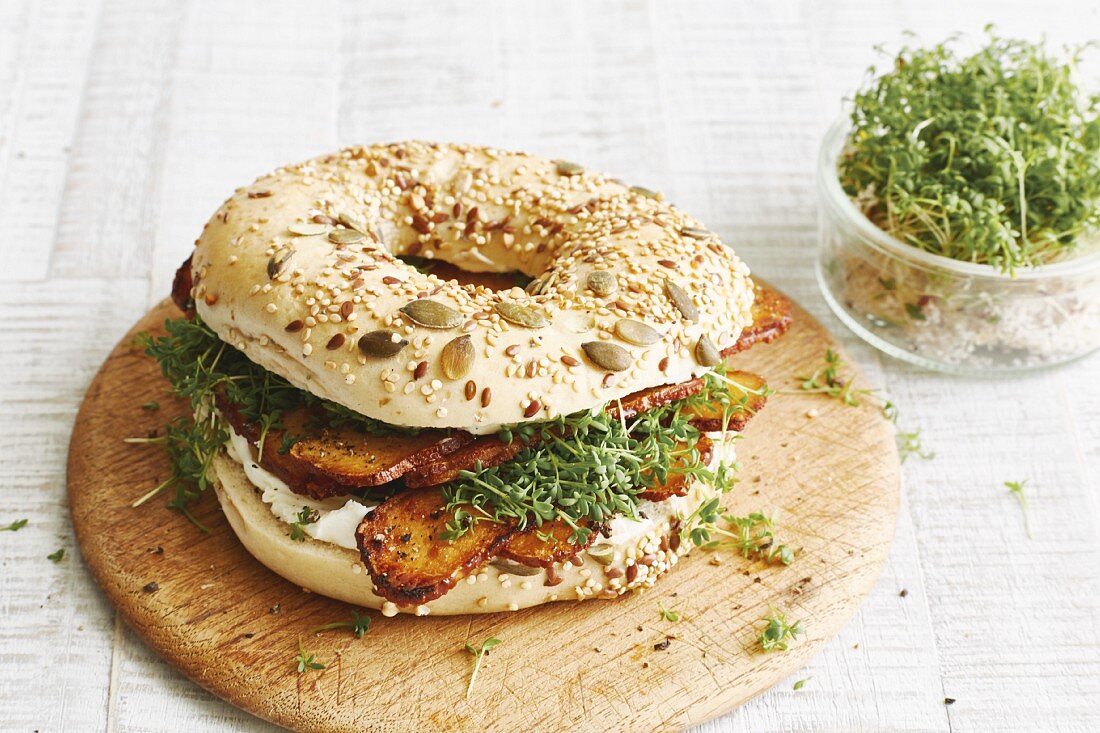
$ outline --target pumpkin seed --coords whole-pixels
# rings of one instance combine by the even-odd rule
[[[444,374],[450,379],[460,379],[468,373],[473,363],[475,355],[470,336],[464,335],[456,338],[447,343],[441,351],[441,367]]]
[[[580,175],[584,171],[583,167],[575,163],[568,161],[561,160],[555,161],[556,167],[556,171],[559,175],[568,176]]]
[[[400,337],[396,332],[387,330],[378,330],[367,333],[358,340],[358,347],[363,354],[369,357],[380,358],[390,357],[395,355],[408,345],[408,341]]]
[[[270,279],[275,279],[281,275],[285,270],[288,262],[295,253],[293,248],[288,247],[273,254],[267,265],[267,273]]]
[[[314,236],[328,233],[332,229],[329,225],[321,223],[305,222],[296,222],[288,226],[288,230],[293,234],[299,236]]]
[[[713,341],[709,336],[704,334],[700,338],[696,345],[694,352],[696,359],[701,365],[711,367],[718,365],[722,360],[721,354]]]
[[[361,232],[351,229],[338,229],[329,232],[328,239],[333,242],[339,244],[354,244],[367,240],[366,235]]]
[[[584,352],[593,363],[602,368],[617,372],[626,370],[631,366],[632,360],[629,351],[617,345],[600,341],[593,341],[581,344]]]
[[[598,296],[605,297],[614,293],[617,289],[617,281],[615,276],[610,272],[603,270],[596,270],[589,273],[586,280],[586,284],[589,289]]]
[[[358,218],[351,214],[346,212],[341,212],[337,214],[337,220],[346,227],[351,230],[364,231],[365,228]]]
[[[615,332],[621,339],[635,345],[642,346],[649,346],[661,340],[661,334],[653,328],[642,322],[630,319],[621,319],[615,325]]]
[[[499,559],[489,562],[493,567],[497,568],[500,573],[511,575],[526,577],[530,577],[538,574],[543,571],[541,567],[532,567]]]
[[[694,227],[684,227],[679,231],[684,235],[696,239],[702,239],[711,236],[711,233],[705,229]]]
[[[631,186],[629,190],[632,192],[650,199],[659,200],[663,199],[663,196],[659,193],[641,186]]]
[[[610,565],[613,561],[615,552],[614,546],[609,543],[599,543],[588,548],[587,553],[592,559],[601,565],[606,566]]]
[[[665,293],[684,317],[690,321],[694,322],[698,320],[698,311],[687,292],[681,287],[670,280],[666,280],[664,286]]]
[[[416,324],[430,328],[443,329],[455,328],[463,323],[464,319],[460,312],[441,303],[427,299],[419,299],[410,302],[400,309],[403,314]]]
[[[548,326],[551,322],[543,313],[512,302],[498,302],[494,307],[495,311],[506,321],[524,327],[536,329]]]

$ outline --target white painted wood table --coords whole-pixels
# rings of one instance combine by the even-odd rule
[[[206,218],[232,189],[277,165],[351,143],[416,138],[478,142],[566,157],[663,191],[720,233],[761,275],[783,287],[841,334],[842,328],[827,312],[814,284],[815,202],[812,175],[818,138],[875,56],[872,46],[911,28],[930,40],[995,21],[1004,33],[1082,42],[1100,34],[1098,4],[1006,0],[939,3],[926,0],[863,3],[527,2],[460,3],[89,0],[74,2],[0,1],[0,524],[26,516],[24,530],[0,533],[0,728],[11,730],[265,730],[269,726],[200,690],[157,658],[117,619],[81,563],[65,507],[64,457],[76,407],[93,372],[116,340],[149,305],[159,300]],[[943,377],[890,361],[844,335],[860,362],[901,407],[903,426],[922,428],[936,459],[906,463],[902,510],[892,555],[874,591],[852,622],[807,668],[732,714],[704,725],[702,730],[1100,731],[1100,356],[1028,378],[990,382]],[[1033,540],[1025,536],[1020,509],[1002,482],[1029,479]],[[63,546],[69,555],[55,566],[45,555]]]

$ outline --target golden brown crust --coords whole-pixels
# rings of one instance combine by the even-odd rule
[[[691,406],[692,424],[702,432],[714,432],[726,430],[741,431],[766,402],[767,398],[765,393],[767,385],[764,379],[758,375],[743,371],[731,371],[726,374],[728,391],[731,399],[731,406],[728,410],[719,403]]]
[[[388,499],[367,514],[357,530],[356,537],[363,562],[371,576],[378,594],[398,605],[420,604],[441,597],[459,581],[486,563],[515,531],[513,526],[487,521],[476,522],[464,534],[450,542],[442,539],[448,524],[454,517],[439,489],[428,488],[404,492]]]
[[[531,567],[549,567],[556,563],[572,558],[591,545],[598,532],[589,532],[584,543],[576,544],[570,541],[573,534],[572,526],[559,519],[544,523],[540,526],[532,526],[511,536],[499,552],[500,556]]]
[[[537,432],[528,443],[515,437],[510,443],[506,443],[496,436],[485,436],[476,438],[471,442],[455,451],[411,469],[404,476],[407,487],[414,488],[441,485],[459,479],[461,471],[475,470],[479,464],[482,469],[490,468],[501,464],[513,458],[526,447],[538,441]]]
[[[190,255],[175,272],[171,290],[171,298],[175,305],[190,319],[194,313],[194,304],[191,294],[193,286],[192,277],[192,261],[193,255]]]
[[[793,320],[791,301],[783,295],[772,289],[754,282],[754,300],[751,309],[751,323],[743,329],[737,340],[733,345],[722,350],[722,355],[727,356],[744,351],[759,343],[770,343],[787,331]]]
[[[264,438],[260,465],[288,484],[293,492],[316,499],[345,495],[356,489],[377,486],[397,479],[412,469],[457,449],[472,440],[472,436],[462,431],[425,430],[416,435],[373,435],[360,432],[353,426],[326,426],[317,411],[304,408],[281,414],[278,428],[272,428]],[[260,439],[260,425],[244,419],[238,409],[219,398],[218,408],[237,432],[254,442]]]

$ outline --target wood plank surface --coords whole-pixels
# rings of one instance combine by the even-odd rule
[[[737,516],[760,511],[775,518],[781,540],[797,550],[790,567],[772,567],[721,551],[693,553],[649,591],[612,601],[562,602],[513,613],[447,618],[375,617],[369,634],[361,641],[348,634],[311,634],[316,625],[350,617],[351,606],[300,591],[253,560],[237,541],[212,496],[198,506],[197,518],[212,531],[204,535],[157,499],[136,509],[129,504],[168,474],[163,451],[124,442],[164,423],[183,406],[165,397],[167,385],[153,362],[133,347],[133,333],[153,329],[178,310],[166,303],[154,309],[120,342],[90,386],[73,430],[67,477],[71,514],[84,559],[120,615],[152,648],[202,686],[253,713],[288,727],[325,731],[517,730],[623,731],[682,728],[725,712],[788,675],[845,624],[880,573],[896,525],[899,473],[892,426],[870,400],[856,407],[797,389],[798,376],[814,369],[827,348],[842,348],[804,311],[796,307],[795,326],[775,344],[756,347],[733,358],[731,366],[765,373],[777,391],[737,444],[742,480],[724,502]],[[761,621],[775,609],[804,620],[806,635],[787,652],[767,654],[757,647]],[[469,660],[462,647],[492,635],[507,641],[492,656],[472,703],[463,699]],[[324,671],[299,675],[294,662],[299,638],[329,666]],[[660,617],[661,605],[684,615],[676,625]],[[165,408],[151,414],[139,405],[157,399]],[[653,647],[671,637],[667,651]],[[514,705],[489,704],[506,698]]]
[[[827,311],[814,282],[815,219],[814,158],[822,133],[877,56],[875,44],[897,45],[908,29],[933,42],[956,30],[975,36],[988,21],[1007,34],[1072,43],[1096,39],[1100,8],[1093,0],[897,0],[890,3],[697,0],[660,3],[647,0],[401,3],[353,0],[138,3],[133,0],[0,0],[0,205],[6,230],[0,240],[0,432],[0,525],[26,517],[24,530],[0,533],[0,637],[5,641],[0,697],[8,706],[4,727],[19,730],[215,731],[272,729],[186,680],[131,633],[96,587],[75,549],[64,501],[64,456],[72,421],[88,380],[135,316],[164,298],[173,272],[212,211],[234,189],[277,165],[344,145],[410,137],[492,143],[570,158],[656,188],[705,221],[759,273],[792,294],[842,340],[872,386],[888,388],[908,429],[920,428],[936,459],[906,461],[898,533],[882,576],[851,624],[787,680],[700,731],[1094,731],[1100,725],[1100,601],[1100,357],[999,385],[936,376],[895,363],[855,341]],[[1028,478],[1034,538],[1026,540],[1019,509],[1002,482]],[[69,554],[56,566],[44,557],[61,546]],[[1094,53],[1081,72],[1100,80]]]

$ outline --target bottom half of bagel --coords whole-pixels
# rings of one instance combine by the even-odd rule
[[[245,439],[233,432],[226,448],[215,457],[212,468],[216,494],[229,523],[247,550],[272,571],[306,590],[363,607],[377,609],[389,617],[401,613],[448,615],[513,611],[549,602],[615,597],[630,590],[649,587],[691,549],[685,522],[700,505],[714,497],[718,490],[702,481],[692,481],[685,495],[658,502],[641,501],[638,510],[639,520],[619,516],[610,522],[610,533],[573,558],[547,568],[531,567],[496,557],[463,579],[442,597],[416,606],[399,606],[376,594],[355,542],[355,529],[371,506],[351,496],[316,501],[293,493],[285,483],[256,464]],[[733,463],[733,433],[716,435],[712,465]],[[293,524],[297,511],[311,510],[318,519],[307,525]]]

